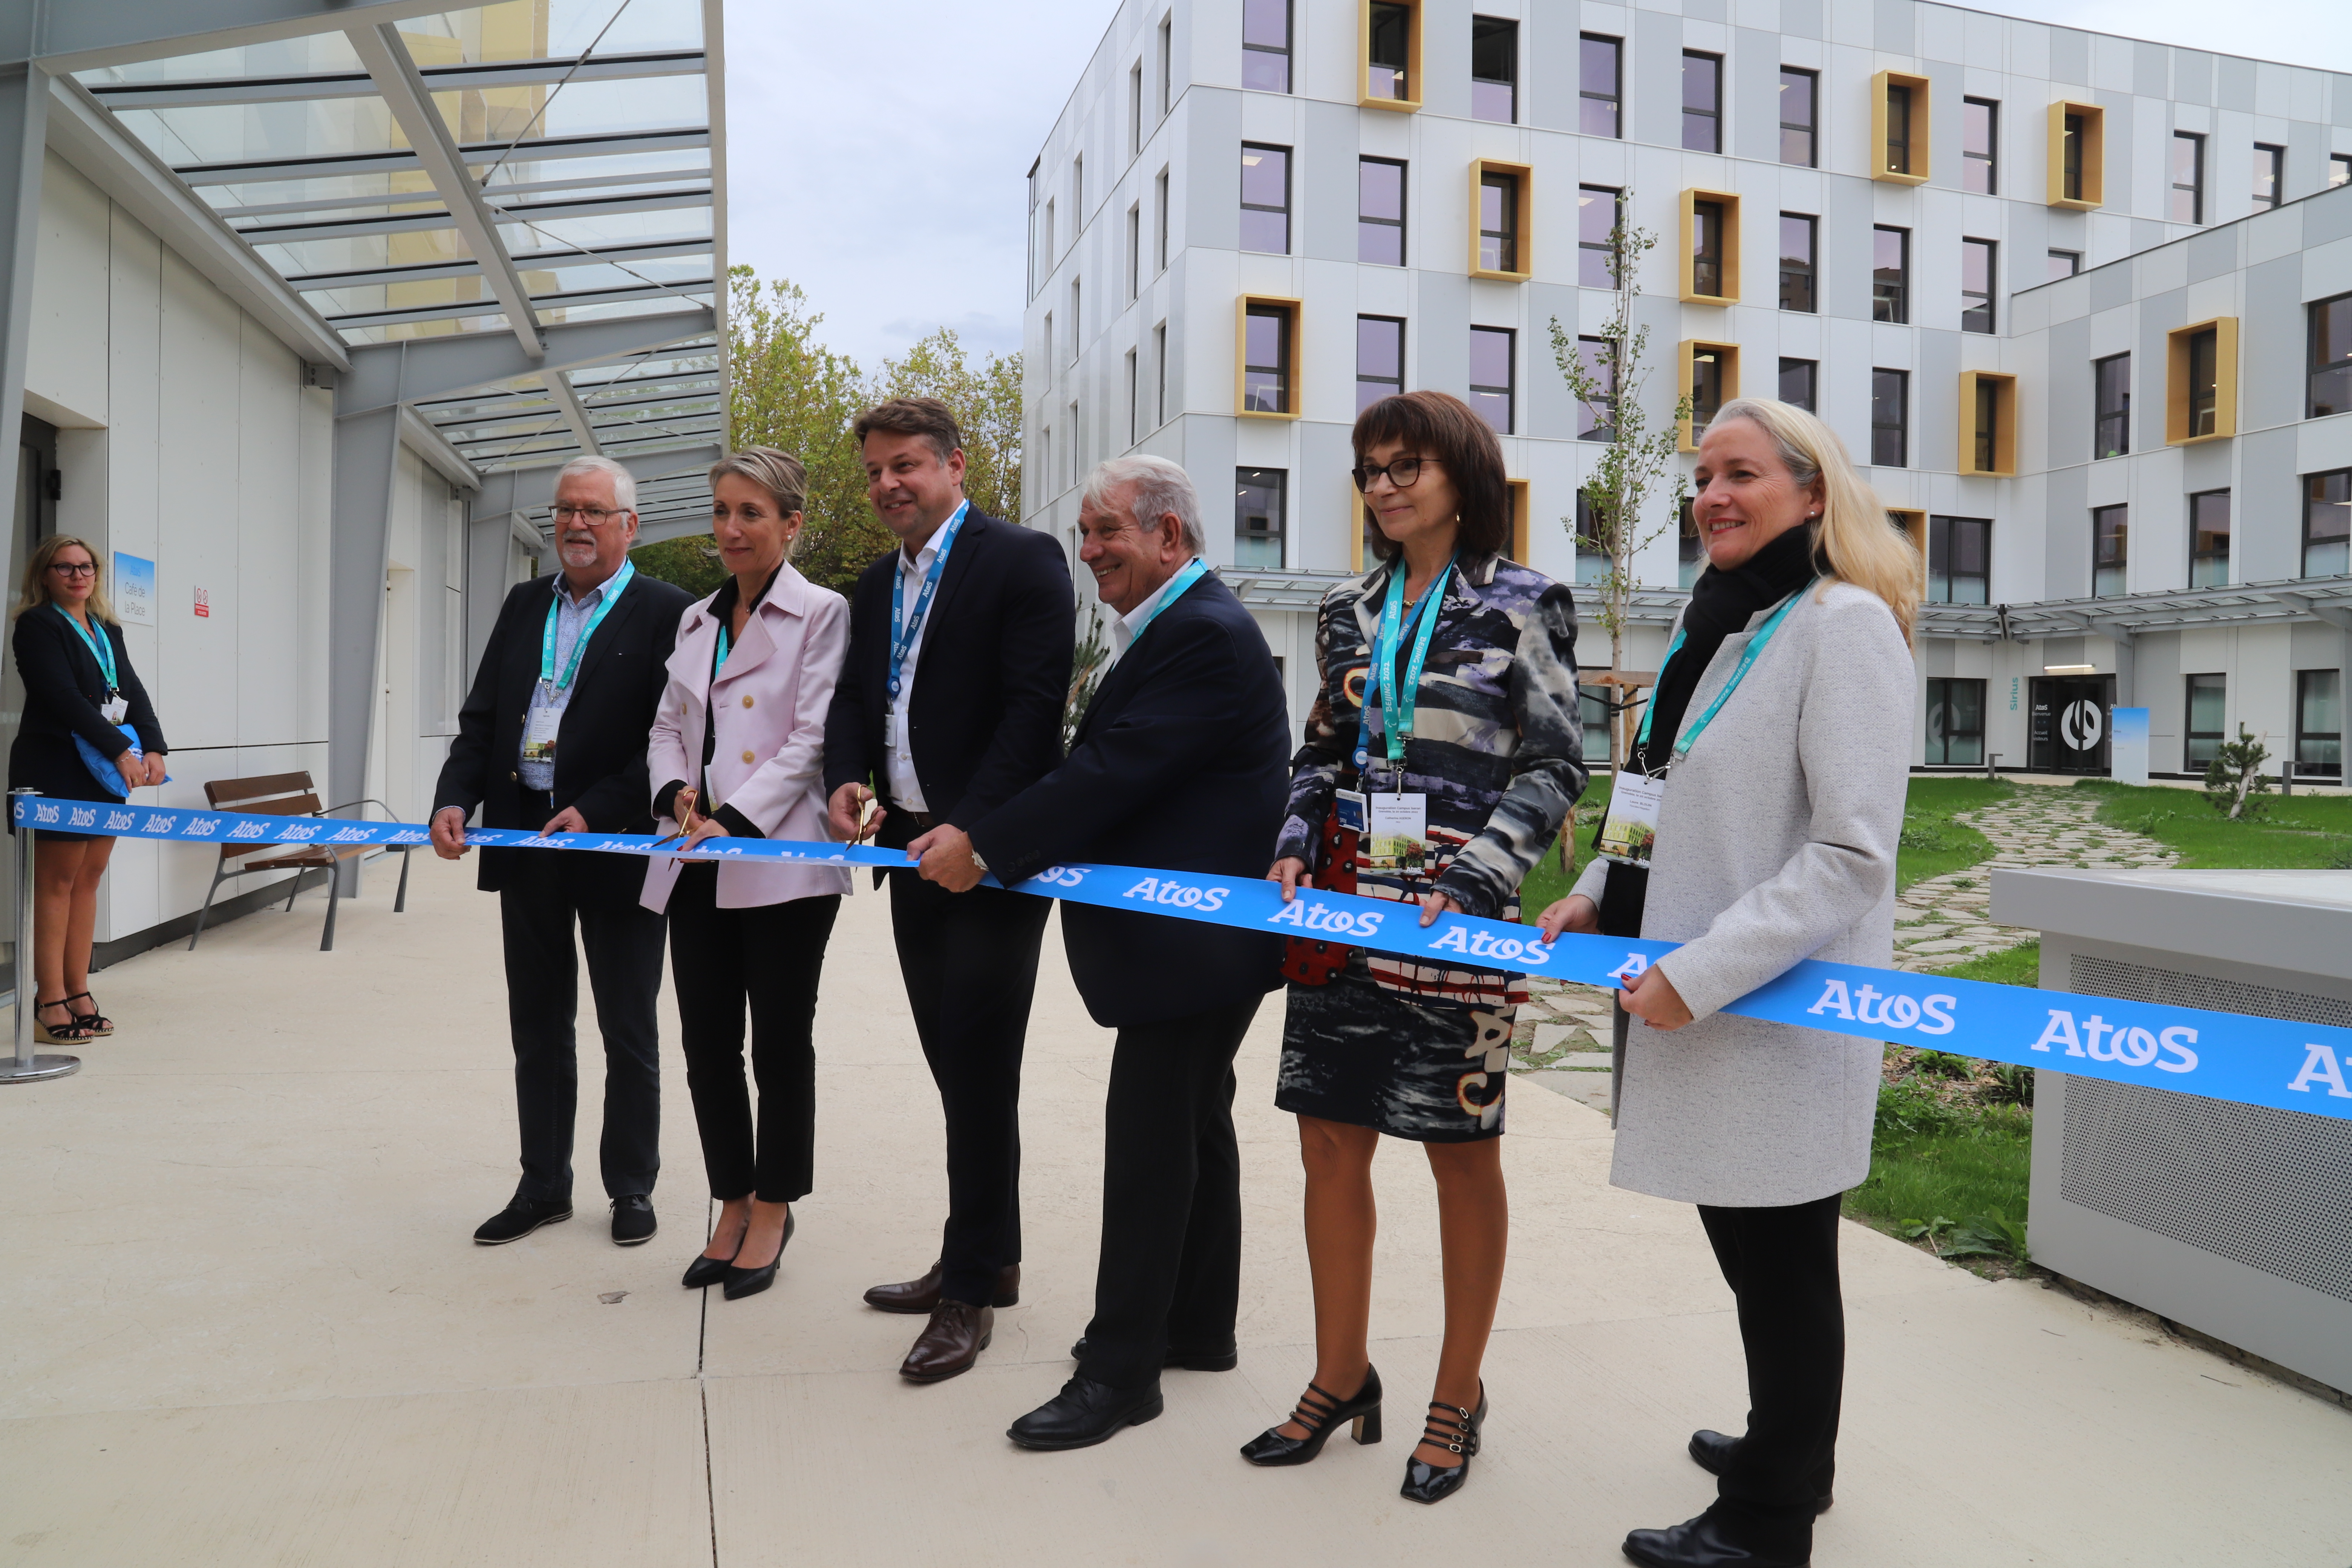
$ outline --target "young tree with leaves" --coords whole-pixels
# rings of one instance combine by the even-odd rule
[[[2221,743],[2204,778],[2204,797],[2229,820],[2252,819],[2265,814],[2269,803],[2263,798],[2271,785],[2261,766],[2270,754],[2266,746],[2241,723],[2236,740]]]

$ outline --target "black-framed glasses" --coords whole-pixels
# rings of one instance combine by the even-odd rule
[[[1351,470],[1351,477],[1359,492],[1367,490],[1375,479],[1385,474],[1394,487],[1400,489],[1409,488],[1417,482],[1424,464],[1436,465],[1440,460],[1416,456],[1404,456],[1394,459],[1384,467],[1364,464]]]
[[[629,509],[605,509],[558,503],[551,509],[551,515],[558,524],[575,520],[593,527],[602,526],[609,520],[626,513]]]
[[[73,563],[51,562],[48,569],[61,574],[68,577],[94,576],[98,568],[94,562]]]

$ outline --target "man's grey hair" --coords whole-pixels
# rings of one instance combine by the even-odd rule
[[[576,474],[596,474],[607,477],[611,480],[614,500],[619,509],[635,513],[637,505],[637,487],[634,475],[618,461],[600,455],[583,455],[566,463],[559,472],[555,482],[559,489],[565,479]]]
[[[1155,529],[1160,517],[1172,513],[1179,520],[1181,542],[1192,554],[1205,556],[1206,549],[1196,488],[1184,468],[1165,458],[1137,454],[1108,459],[1097,466],[1088,477],[1082,497],[1086,504],[1098,510],[1117,510],[1114,496],[1126,489],[1127,510],[1139,528]]]

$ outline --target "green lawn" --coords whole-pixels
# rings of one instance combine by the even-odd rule
[[[2260,817],[2231,822],[2208,804],[2200,792],[2155,786],[2135,787],[2101,780],[2084,780],[2072,786],[2103,797],[2096,815],[2102,823],[2145,833],[2181,854],[2184,868],[2352,868],[2352,796],[2280,795],[2274,793],[2254,798],[2266,804]]]
[[[1955,814],[1990,805],[2013,795],[2016,787],[2007,782],[1970,776],[1913,777],[1906,795],[1904,826],[1898,847],[1897,892],[1922,879],[1975,865],[1992,855],[1992,846],[1983,835],[1954,820]]]

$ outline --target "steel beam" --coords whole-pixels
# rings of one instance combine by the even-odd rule
[[[48,71],[61,73],[191,53],[226,49],[362,26],[373,26],[448,10],[447,0],[68,0],[42,6],[42,35],[36,53]]]
[[[153,109],[375,97],[372,78],[365,72],[320,72],[276,77],[235,77],[101,84],[96,89],[104,100],[128,109]],[[556,85],[564,81],[628,79],[700,73],[706,58],[701,51],[667,51],[644,54],[608,54],[583,59],[560,58],[426,68],[420,72],[428,92],[438,93]],[[316,32],[377,25],[345,16],[305,30]],[[51,69],[83,69],[83,62],[50,66]],[[426,11],[448,11],[445,3],[415,8]],[[204,39],[198,47],[214,48],[213,40]],[[167,55],[190,52],[182,48],[163,51]]]
[[[396,402],[355,413],[339,413],[334,426],[329,595],[329,776],[331,803],[349,802],[365,796],[375,705],[379,691],[379,654],[385,595],[391,512],[401,437],[402,411]],[[356,859],[341,862],[352,870],[341,885],[345,895],[357,892]]]
[[[482,489],[470,502],[468,510],[471,517],[515,515],[530,519],[534,526],[553,501],[556,477],[562,465],[557,464],[486,473]],[[617,458],[642,484],[664,477],[705,469],[723,455],[723,448],[713,444]]]
[[[563,373],[560,371],[551,371],[542,375],[541,380],[559,413],[579,444],[583,455],[602,455],[595,430],[586,410]]]
[[[260,184],[335,176],[379,174],[417,170],[423,166],[413,149],[390,152],[300,156],[174,165],[173,173],[190,186]],[[683,127],[666,131],[602,133],[530,139],[511,144],[502,142],[461,144],[459,151],[468,165],[490,165],[503,159],[530,163],[662,151],[699,149],[709,145],[710,132],[705,128]]]
[[[402,401],[419,402],[444,397],[519,377],[620,361],[707,338],[715,331],[715,312],[705,307],[658,314],[553,324],[544,330],[545,358],[537,363],[526,359],[508,334],[457,334],[356,347],[350,352],[352,372],[343,378],[338,405],[354,412]]]
[[[730,307],[729,277],[729,217],[727,175],[725,22],[725,0],[701,0],[702,41],[706,55],[705,83],[712,198],[713,276],[720,281],[713,295],[720,402],[722,409],[731,406],[731,345],[725,323]]]
[[[400,405],[402,441],[452,484],[466,489],[479,490],[483,476],[431,423],[418,415],[412,405]]]
[[[40,206],[49,96],[46,79],[37,65],[22,63],[0,67],[0,432],[12,438],[0,439],[0,497],[18,495],[20,445],[15,437],[22,423],[40,218]],[[17,932],[20,953],[27,934]]]
[[[496,223],[527,226],[537,222],[651,211],[687,210],[712,205],[712,191],[701,186],[673,192],[517,204],[499,207]],[[464,227],[452,212],[373,216],[316,222],[248,226],[235,231],[253,243],[285,244],[321,239],[344,239],[395,233],[430,232],[447,227]],[[396,198],[385,197],[384,205],[392,205]]]

